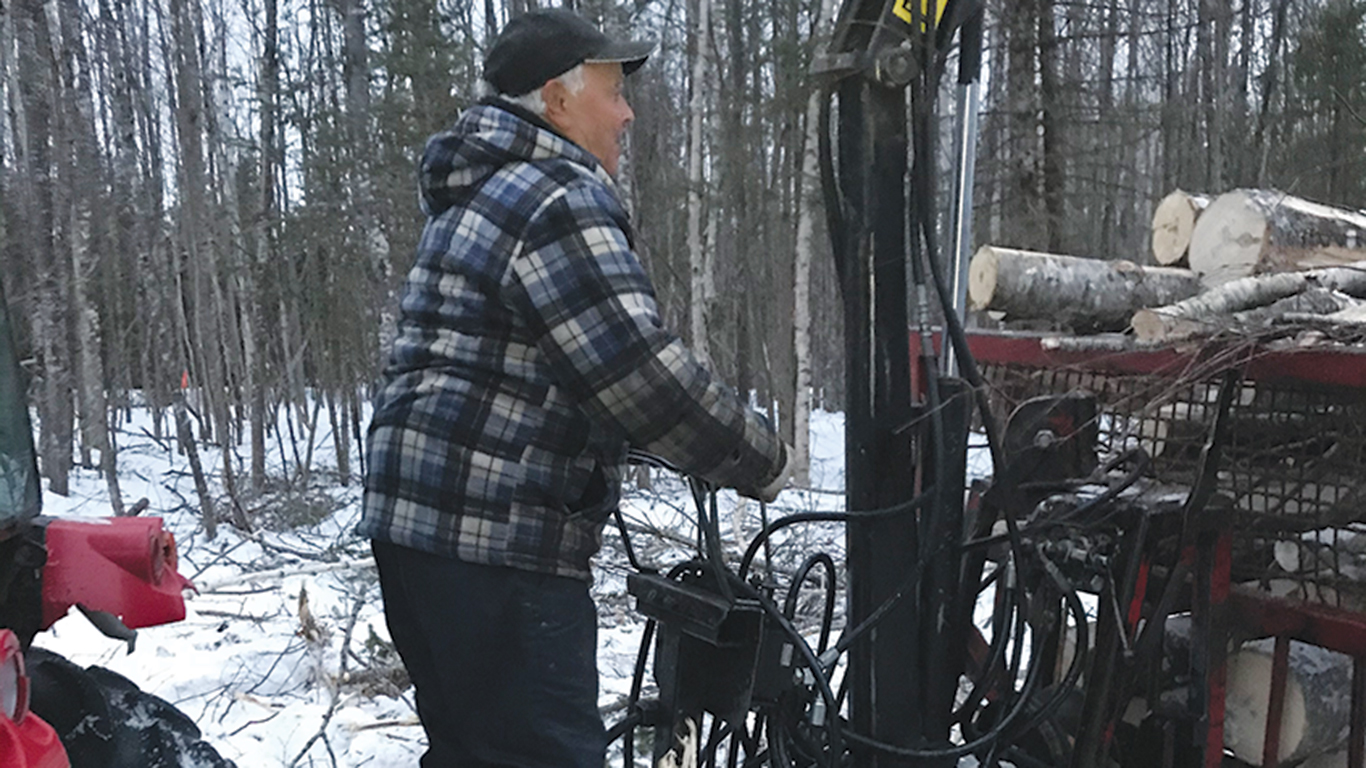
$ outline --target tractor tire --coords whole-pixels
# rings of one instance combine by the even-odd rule
[[[67,752],[72,768],[235,768],[235,764],[221,757],[213,747],[202,740],[200,730],[188,717],[166,701],[145,692],[123,676],[102,667],[83,668],[54,653],[30,647],[25,660],[30,681],[30,709],[55,729]]]

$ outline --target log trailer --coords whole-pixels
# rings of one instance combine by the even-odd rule
[[[142,691],[128,679],[101,667],[83,668],[32,644],[33,638],[75,608],[105,634],[133,646],[136,629],[182,620],[185,616],[183,592],[191,583],[178,572],[174,536],[154,516],[65,519],[42,516],[38,469],[27,401],[27,383],[19,362],[3,291],[0,283],[0,768],[232,768],[212,747],[201,740],[198,728],[172,705]]]
[[[1306,761],[1360,767],[1366,750],[1366,585],[1366,367],[1366,349],[1282,347],[1237,339],[1178,347],[1137,347],[1131,338],[1034,335],[964,329],[982,2],[975,0],[844,0],[829,49],[813,66],[822,88],[821,167],[830,234],[846,312],[846,512],[794,514],[767,521],[736,566],[723,555],[715,498],[697,485],[699,554],[663,573],[638,565],[627,586],[649,621],[625,715],[609,731],[630,766],[639,747],[658,765],[885,766],[1011,765],[1032,768],[1278,766]],[[949,243],[941,244],[935,179],[937,96],[952,47],[957,47],[959,118]],[[845,525],[843,584],[829,553],[815,552],[788,574],[757,574],[756,555],[785,527],[834,522]],[[824,611],[804,625],[794,609],[804,588],[824,585]],[[991,456],[991,476],[968,481],[969,445]],[[641,697],[651,654],[658,698]],[[834,620],[837,588],[845,597],[842,627]]]

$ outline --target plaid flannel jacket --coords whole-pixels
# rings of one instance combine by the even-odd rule
[[[524,110],[490,100],[465,112],[451,130],[429,139],[421,167],[422,204],[428,220],[402,294],[400,326],[368,433],[368,459],[361,535],[461,560],[587,579],[604,523],[619,502],[621,471],[630,444],[722,486],[754,491],[772,481],[784,461],[782,444],[764,419],[709,374],[660,320],[651,283],[633,252],[630,226],[611,179],[594,157]]]

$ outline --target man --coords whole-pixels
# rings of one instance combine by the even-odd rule
[[[632,250],[632,232],[614,184],[621,135],[634,116],[622,93],[623,78],[643,63],[654,45],[613,41],[568,10],[530,12],[509,22],[486,56],[484,77],[494,94],[463,114],[452,129],[429,139],[421,166],[422,204],[428,219],[402,298],[400,327],[369,431],[363,534],[372,538],[391,635],[416,685],[418,710],[430,742],[423,766],[602,767],[606,737],[597,711],[596,614],[587,588],[603,525],[617,505],[622,465],[630,444],[653,453],[716,484],[771,501],[787,478],[787,451],[764,419],[708,374],[660,321],[651,284]]]

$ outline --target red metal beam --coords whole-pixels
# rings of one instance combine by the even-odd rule
[[[1284,636],[1356,657],[1366,657],[1366,615],[1320,604],[1307,603],[1272,597],[1250,587],[1235,585],[1231,588],[1230,599],[1238,623],[1265,636]]]
[[[1290,349],[1272,349],[1214,342],[1179,344],[1159,348],[1118,351],[1099,349],[1062,348],[1058,340],[1064,338],[1074,341],[1078,338],[1044,334],[977,330],[968,333],[969,348],[978,362],[986,364],[1009,364],[1045,368],[1068,368],[1104,373],[1148,374],[1174,377],[1209,366],[1211,374],[1235,366],[1243,367],[1247,379],[1271,383],[1299,382],[1366,389],[1366,350],[1354,347],[1330,346]]]
[[[1279,762],[1281,727],[1284,710],[1285,693],[1287,685],[1289,649],[1290,639],[1284,636],[1276,636],[1273,657],[1272,673],[1263,748],[1263,768],[1278,768]]]

